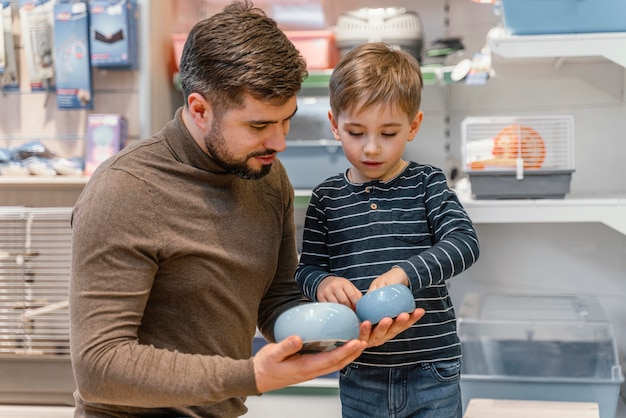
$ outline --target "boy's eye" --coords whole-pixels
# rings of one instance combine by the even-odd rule
[[[393,137],[397,135],[397,133],[395,132],[383,132],[381,135],[385,137]]]
[[[363,134],[363,132],[348,131],[348,134],[351,136],[362,136]]]

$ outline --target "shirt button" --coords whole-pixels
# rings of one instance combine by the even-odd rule
[[[377,204],[375,203],[371,203],[370,207],[372,210],[376,210],[377,208]]]
[[[367,193],[370,193],[371,191],[371,186],[367,186],[365,189],[366,194]]]

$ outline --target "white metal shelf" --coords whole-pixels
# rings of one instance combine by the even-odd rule
[[[602,56],[626,68],[626,32],[563,34],[537,35],[511,35],[501,28],[495,28],[488,34],[488,40],[491,51],[506,58],[541,58],[554,57],[558,58]]]
[[[476,200],[460,195],[461,202],[469,214],[473,222],[477,224],[530,223],[601,223],[626,236],[626,197],[602,198],[533,199]],[[311,190],[296,190],[296,197],[306,197],[311,195]]]
[[[478,224],[497,223],[591,223],[595,222],[604,224],[622,234],[626,235],[626,198],[581,198],[571,199],[488,200],[479,200],[463,199],[462,202],[474,223]]]

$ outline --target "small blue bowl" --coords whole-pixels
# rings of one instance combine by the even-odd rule
[[[280,315],[276,321],[274,329],[274,334],[276,341],[280,341],[292,335],[300,336],[304,344],[303,351],[319,352],[333,349],[352,339],[357,339],[359,335],[360,322],[354,311],[342,304],[326,302],[308,303],[291,308]]]
[[[414,298],[411,291],[407,286],[400,284],[396,284],[378,288],[367,293],[356,303],[356,314],[361,321],[369,320],[373,325],[386,317],[394,318],[404,312],[413,312],[416,307]]]

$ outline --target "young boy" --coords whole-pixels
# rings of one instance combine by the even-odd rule
[[[454,193],[447,186],[446,178],[442,170],[427,164],[405,161],[403,155],[407,143],[414,139],[424,115],[420,109],[422,78],[418,62],[410,54],[381,43],[367,43],[352,49],[335,68],[330,80],[330,125],[335,138],[340,141],[351,166],[347,171],[329,178],[315,188],[306,214],[302,254],[295,278],[304,294],[312,300],[338,302],[354,308],[362,293],[387,285],[401,283],[411,288],[417,306],[426,309],[424,317],[410,328],[382,346],[366,349],[356,361],[341,371],[340,389],[343,417],[461,417],[460,372],[461,346],[456,331],[456,319],[445,281],[469,268],[479,257],[479,244],[472,222]]]

